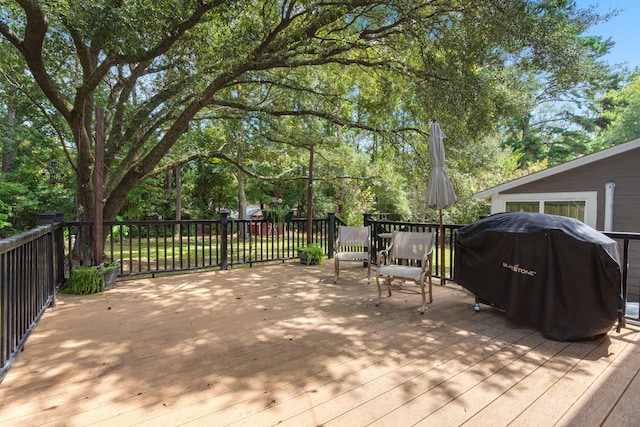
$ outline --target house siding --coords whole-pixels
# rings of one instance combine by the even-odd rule
[[[622,232],[640,232],[640,148],[584,165],[503,191],[499,194],[558,193],[597,191],[597,204],[596,229],[604,230],[605,194],[605,187],[608,182],[614,182],[613,231]],[[628,300],[636,302],[640,300],[640,242],[631,242],[629,253]],[[619,246],[622,260],[623,245],[619,241]]]
[[[547,193],[564,192],[597,191],[597,219],[596,228],[600,230],[604,229],[605,191],[605,185],[609,182],[615,182],[614,203],[613,230],[621,232],[640,232],[640,149],[605,159],[598,162],[580,167],[507,190],[501,194]]]

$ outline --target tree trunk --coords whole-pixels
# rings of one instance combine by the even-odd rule
[[[532,115],[528,114],[523,118],[522,138],[523,141],[529,134],[530,132],[530,126],[531,116]]]
[[[75,115],[74,120],[75,137],[77,144],[77,158],[76,163],[77,167],[76,172],[77,176],[76,185],[76,216],[78,221],[93,221],[95,217],[94,212],[94,204],[95,200],[92,173],[94,169],[94,158],[92,153],[91,134],[86,130],[82,115]],[[93,237],[89,227],[80,227],[76,240],[76,244],[73,253],[73,257],[77,260],[79,260],[81,265],[93,265],[92,252],[92,241]],[[90,116],[87,121],[92,124]]]
[[[249,237],[247,228],[247,224],[241,221],[248,219],[246,217],[247,202],[245,191],[245,176],[244,171],[238,170],[238,177],[237,175],[238,183],[238,217],[241,222],[242,226],[238,228],[239,238],[245,240]]]
[[[15,108],[16,93],[15,89],[11,89],[11,93],[9,98],[7,116],[7,127],[8,131],[2,145],[2,173],[7,175],[11,170],[11,165],[17,153],[17,144],[13,130],[14,129],[16,113]]]
[[[311,244],[312,242],[313,222],[312,224],[313,216],[312,204],[313,190],[313,178],[314,156],[314,147],[313,143],[310,147],[309,167],[308,176],[307,201],[307,245]]]
[[[94,244],[93,251],[93,264],[98,265],[103,262],[104,254],[104,201],[103,203],[104,195],[104,143],[105,135],[104,110],[98,109],[96,112],[96,127],[94,185],[95,190],[94,201],[94,231],[93,240]]]
[[[176,201],[175,220],[180,222],[181,218],[182,201],[181,188],[181,167],[179,166],[175,168],[175,177],[176,197]],[[174,230],[175,236],[180,236],[181,232],[181,227],[179,223],[176,225]]]
[[[172,188],[173,178],[173,171],[169,168],[166,172],[165,190],[168,196],[170,196]]]
[[[242,221],[246,219],[246,212],[247,204],[245,188],[246,175],[239,167],[237,172],[238,190],[238,217],[241,221],[237,231],[239,239],[245,240],[249,237],[248,228],[247,230],[248,225]],[[241,135],[238,141],[237,150],[238,165],[243,165],[245,160],[244,149],[244,135]]]

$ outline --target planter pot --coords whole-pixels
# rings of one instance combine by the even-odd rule
[[[299,251],[299,256],[301,263],[301,264],[306,265],[317,265],[317,264],[316,260],[312,259],[310,260],[312,261],[308,262],[307,253],[303,252],[304,251]]]
[[[119,268],[111,268],[113,269],[106,270],[104,274],[104,281],[105,283],[104,290],[110,290],[114,288],[118,273]]]

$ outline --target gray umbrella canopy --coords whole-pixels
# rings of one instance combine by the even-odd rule
[[[442,132],[438,122],[434,120],[431,125],[429,136],[429,156],[431,171],[427,196],[427,205],[432,208],[440,210],[448,207],[455,203],[456,196],[445,168],[445,153],[443,140],[446,136]]]
[[[438,239],[440,247],[440,256],[439,260],[440,268],[440,284],[445,285],[445,257],[444,230],[442,210],[454,204],[456,200],[456,196],[445,168],[445,153],[443,140],[446,136],[442,133],[439,123],[435,120],[432,121],[429,136],[429,155],[431,170],[427,196],[427,205],[431,208],[436,208],[439,212],[439,230]]]

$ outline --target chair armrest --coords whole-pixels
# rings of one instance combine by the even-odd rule
[[[393,247],[393,243],[386,248],[386,249],[379,251],[378,250],[377,259],[377,265],[380,266],[384,264],[388,264],[389,258],[389,253],[392,247]]]
[[[421,266],[423,272],[427,270],[427,266],[428,264],[428,269],[431,270],[432,262],[432,256],[433,252],[432,250],[427,253],[423,255],[422,259]]]
[[[380,266],[387,264],[388,258],[388,254],[389,250],[385,248],[385,250],[378,251],[377,256],[377,265]]]

